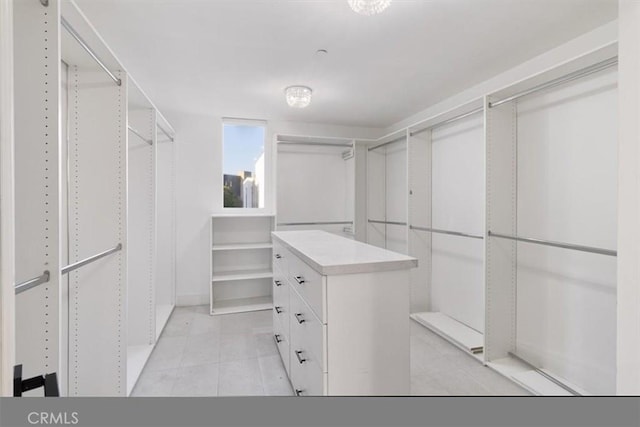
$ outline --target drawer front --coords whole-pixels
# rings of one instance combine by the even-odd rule
[[[273,306],[274,318],[277,317],[282,325],[284,334],[289,337],[289,324],[290,302],[290,298],[289,294],[290,290],[290,286],[284,275],[282,275],[275,273],[273,281]]]
[[[274,338],[284,366],[288,376],[291,377],[290,364],[290,343],[289,336],[285,333],[283,328],[278,317],[274,312],[273,324]]]
[[[293,257],[289,261],[289,281],[293,289],[295,289],[306,303],[310,306],[322,323],[326,323],[326,317],[324,307],[324,298],[326,286],[326,277],[321,275],[306,264],[297,257]]]
[[[286,276],[288,275],[288,263],[290,258],[292,258],[292,254],[284,246],[274,239],[273,242],[273,248],[272,252],[273,260],[273,271],[279,271]]]
[[[323,373],[319,366],[315,363],[310,361],[300,364],[295,360],[291,360],[291,372],[290,377],[294,389],[294,393],[299,396],[319,396],[326,395],[325,391],[326,373]]]
[[[325,350],[326,334],[326,325],[322,324],[309,307],[293,290],[290,296],[291,307],[289,317],[290,338],[292,355],[291,358],[291,363],[299,363],[299,360],[312,361],[318,365],[324,373],[327,371],[326,354]]]

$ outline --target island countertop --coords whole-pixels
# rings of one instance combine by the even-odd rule
[[[292,252],[319,273],[323,275],[332,275],[353,274],[386,271],[409,269],[417,267],[418,263],[417,259],[412,257],[401,254],[319,230],[307,230],[305,231],[284,231],[272,232],[273,238]]]

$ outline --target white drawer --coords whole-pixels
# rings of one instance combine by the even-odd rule
[[[306,361],[300,364],[295,358],[295,356],[292,352],[291,369],[290,377],[294,389],[294,393],[299,396],[320,396],[325,395],[325,389],[326,375],[314,361]]]
[[[274,273],[273,286],[273,305],[274,317],[279,318],[281,325],[286,336],[289,336],[289,324],[290,302],[290,298],[289,294],[290,290],[290,286],[285,277],[285,276],[278,273]]]
[[[291,363],[301,360],[313,361],[321,368],[323,372],[327,372],[326,354],[324,344],[326,340],[326,325],[322,324],[307,304],[304,303],[296,292],[292,291],[290,297],[291,306],[290,311],[289,321],[291,349],[292,350]]]
[[[283,326],[274,310],[273,323],[274,339],[287,373],[289,377],[291,376],[290,365],[290,342],[288,334],[285,334]]]
[[[272,252],[273,258],[273,271],[279,270],[283,274],[286,276],[288,275],[288,265],[289,259],[293,257],[290,251],[287,250],[284,246],[274,239],[273,242],[273,248]]]
[[[293,289],[295,289],[306,303],[310,306],[322,323],[326,323],[326,317],[324,308],[325,302],[326,277],[321,275],[297,257],[292,257],[289,261],[289,281]]]

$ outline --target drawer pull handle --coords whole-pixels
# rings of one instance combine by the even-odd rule
[[[274,309],[275,310],[277,314],[281,314],[283,311],[281,307],[277,306],[275,306]]]
[[[305,322],[305,320],[302,313],[297,313],[294,315],[299,324],[301,324]]]
[[[283,257],[279,254],[275,254],[275,258],[277,259],[281,259]]]
[[[300,389],[297,389],[295,390],[296,396],[301,396],[303,394],[304,390]]]
[[[275,280],[274,282],[275,286],[279,287],[280,286],[282,285],[282,282],[278,280]]]
[[[294,278],[298,284],[303,284],[305,283],[305,279],[301,276],[294,276]]]
[[[300,364],[302,364],[307,360],[303,358],[302,358],[301,354],[304,352],[299,350],[297,351],[295,351],[296,356]]]
[[[279,334],[275,334],[274,337],[277,344],[281,343],[283,341],[280,336]]]

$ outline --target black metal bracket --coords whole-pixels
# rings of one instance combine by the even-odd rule
[[[52,373],[23,380],[22,377],[22,365],[16,365],[14,368],[14,379],[13,377],[14,392],[13,397],[21,397],[23,393],[37,388],[44,387],[44,397],[59,397],[59,392],[56,373]]]

